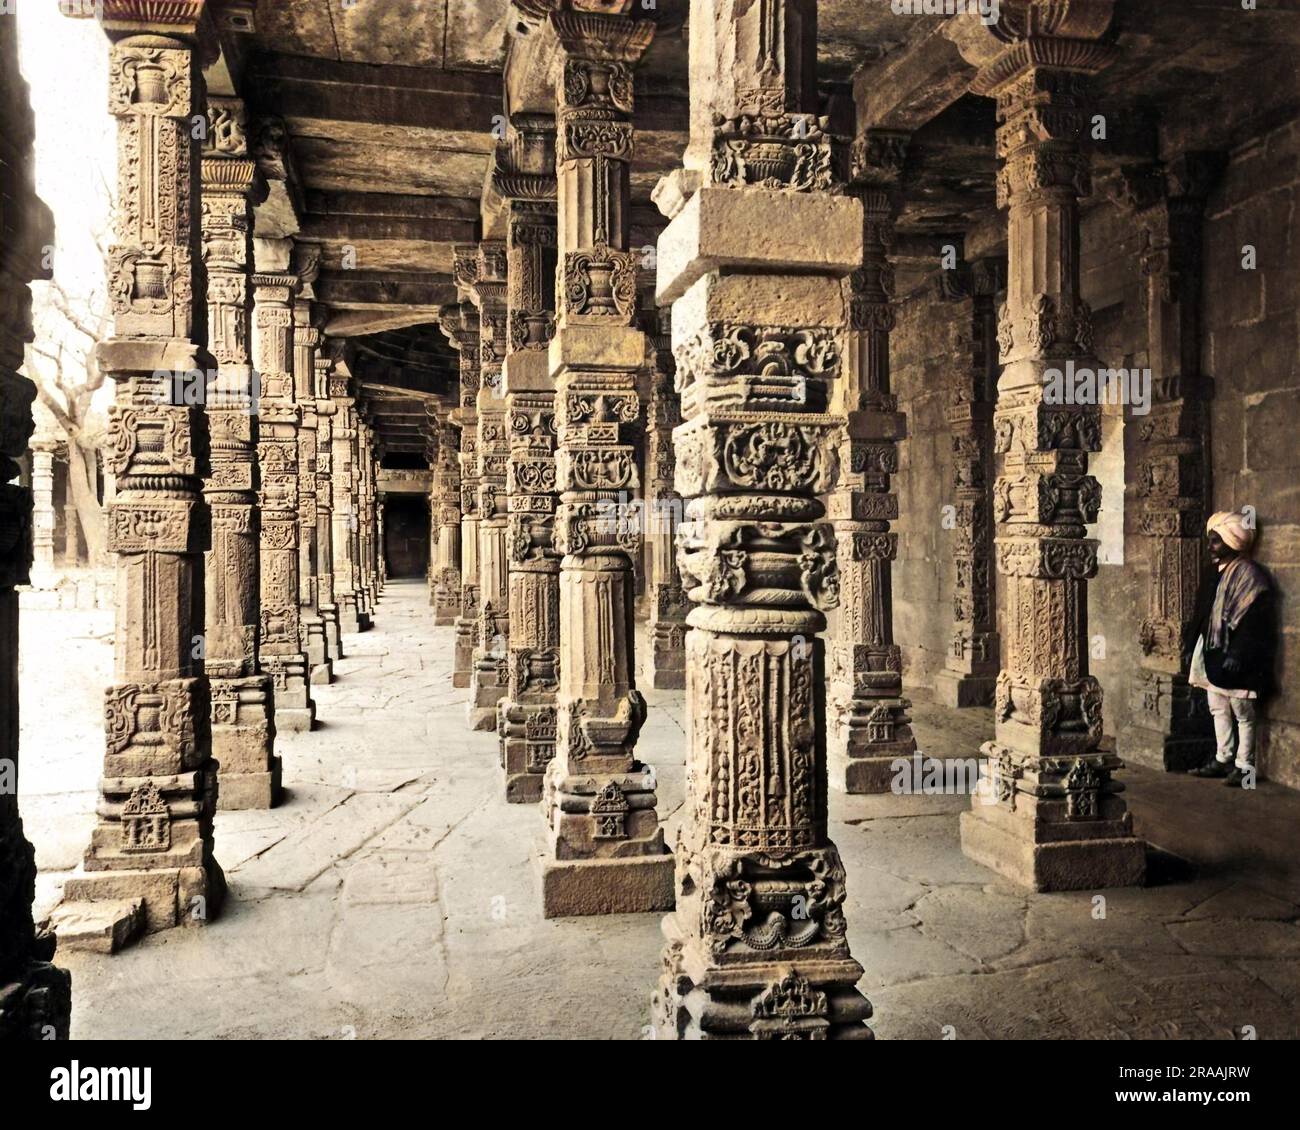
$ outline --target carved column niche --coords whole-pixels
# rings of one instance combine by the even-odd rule
[[[901,696],[901,651],[893,641],[892,564],[897,552],[897,538],[889,524],[898,517],[898,497],[889,487],[898,467],[898,442],[906,437],[906,420],[890,390],[889,343],[896,316],[892,304],[893,268],[889,261],[897,204],[897,185],[906,155],[907,135],[885,131],[867,131],[852,148],[852,192],[863,202],[863,262],[845,283],[849,317],[846,354],[835,410],[848,424],[841,443],[839,487],[827,498],[827,511],[835,531],[840,582],[840,605],[830,621],[830,680],[829,781],[835,788],[853,793],[889,792],[896,757],[909,757],[916,749],[908,712],[911,703]]]
[[[461,500],[459,434],[450,421],[450,411],[439,404],[433,419],[437,440],[432,491],[431,514],[435,539],[430,574],[432,603],[434,607],[434,624],[448,626],[453,625],[461,607]]]
[[[15,586],[28,584],[31,563],[32,493],[11,481],[18,473],[17,457],[21,456],[33,431],[34,384],[18,373],[31,332],[29,281],[47,274],[41,266],[41,247],[53,239],[52,216],[33,191],[31,170],[34,129],[27,88],[19,70],[16,19],[0,19],[0,205],[0,417],[0,573],[0,773],[7,779],[0,791],[0,1040],[68,1038],[70,1010],[70,974],[51,965],[57,939],[43,924],[34,924],[32,911],[36,874],[33,845],[25,838],[18,802],[19,737],[19,608]]]
[[[261,589],[260,664],[273,678],[275,693],[275,721],[280,729],[310,731],[316,707],[310,695],[309,665],[302,641],[299,586],[299,487],[301,407],[295,402],[292,350],[293,324],[292,296],[298,280],[288,273],[255,273],[252,277],[254,288],[254,356],[262,387],[258,445],[261,514],[260,561]]]
[[[239,100],[214,97],[208,100],[209,131],[202,158],[202,237],[207,276],[209,348],[219,367],[206,397],[211,454],[204,492],[211,511],[212,543],[205,560],[206,636],[204,657],[211,688],[213,754],[220,766],[219,806],[224,809],[267,808],[280,800],[281,760],[274,753],[274,691],[271,678],[260,669],[257,651],[261,612],[257,448],[261,389],[255,386],[250,350],[250,292],[252,208],[266,197],[266,185],[247,149],[245,108]]]
[[[676,487],[687,501],[677,557],[692,608],[687,639],[687,797],[676,852],[676,910],[662,924],[668,942],[651,1012],[657,1038],[869,1038],[870,1005],[855,987],[863,968],[849,955],[844,914],[845,872],[827,829],[825,614],[838,597],[835,537],[820,500],[836,486],[843,421],[830,411],[833,385],[842,375],[846,314],[842,280],[862,264],[863,204],[840,191],[826,118],[816,117],[816,5],[810,0],[693,0],[691,14],[693,131],[678,189],[703,181],[673,218],[658,243],[658,300],[673,302],[672,329],[684,423],[675,429]]]
[[[671,905],[671,863],[658,819],[654,774],[635,758],[635,746],[647,709],[634,681],[632,563],[642,544],[628,504],[638,482],[632,440],[641,412],[635,379],[645,360],[646,339],[633,325],[637,305],[635,256],[628,250],[634,66],[651,41],[655,25],[626,17],[564,10],[550,13],[549,26],[556,39],[558,254],[557,276],[558,330],[548,355],[556,392],[558,506],[553,543],[562,556],[560,582],[560,659],[555,756],[547,770],[543,806],[549,829],[543,869],[543,908],[545,916],[661,909]]]
[[[998,206],[1008,209],[1008,281],[998,329],[1002,366],[994,424],[1000,474],[993,489],[997,566],[1005,581],[1004,657],[995,692],[995,739],[985,744],[982,787],[960,822],[964,853],[1019,883],[1041,890],[1093,888],[1141,883],[1145,870],[1145,846],[1134,835],[1115,774],[1123,762],[1103,745],[1102,688],[1088,670],[1087,580],[1097,573],[1097,543],[1086,535],[1100,508],[1100,486],[1088,472],[1089,452],[1100,450],[1100,415],[1097,406],[1049,404],[1048,372],[1068,365],[1095,370],[1090,310],[1080,295],[1079,198],[1089,192],[1089,163],[1081,148],[1090,94],[1089,76],[1106,67],[1113,50],[1098,42],[1111,20],[1112,0],[1079,0],[1069,5],[1004,5],[996,39],[986,33],[968,57],[980,67],[971,90],[998,100]]]
[[[954,582],[953,601],[954,632],[943,670],[935,676],[936,700],[953,708],[992,705],[999,666],[1000,642],[997,634],[994,585],[992,498],[992,424],[999,366],[996,332],[997,295],[1005,288],[1005,261],[988,257],[940,275],[940,297],[970,304],[971,360],[969,372],[959,382],[953,402],[945,411],[952,435],[953,466],[951,504],[955,510],[953,537]]]
[[[328,378],[329,397],[335,408],[332,426],[333,548],[334,590],[341,632],[358,633],[371,628],[370,619],[359,596],[359,572],[357,554],[357,537],[359,508],[356,465],[357,415],[351,389],[351,378],[343,362],[336,357]]]
[[[500,701],[497,727],[508,802],[536,802],[542,797],[543,773],[554,755],[559,661],[559,556],[552,544],[556,505],[556,464],[555,386],[550,374],[548,348],[555,329],[556,203],[554,118],[535,115],[515,115],[511,145],[499,151],[493,185],[508,204],[508,332],[503,373],[509,455],[507,464],[509,605],[508,694]]]
[[[681,518],[682,500],[674,485],[675,454],[672,441],[673,430],[682,422],[680,401],[674,386],[676,367],[672,352],[670,308],[665,307],[647,314],[649,350],[650,402],[647,413],[646,464],[648,470],[646,492],[646,529],[650,540],[649,613],[648,631],[651,648],[649,664],[651,686],[657,689],[684,689],[686,617],[689,606],[676,561],[675,536]]]
[[[495,730],[498,701],[507,693],[509,614],[506,471],[510,451],[503,373],[507,344],[507,270],[505,242],[486,241],[478,246],[477,257],[457,257],[457,282],[471,295],[478,312],[478,336],[481,368],[477,402],[478,577],[479,593],[468,710],[471,727],[476,730]]]
[[[105,0],[104,24],[111,37],[109,110],[118,122],[119,172],[115,242],[107,256],[114,317],[114,336],[97,347],[97,362],[117,382],[105,444],[105,469],[116,477],[117,492],[108,514],[107,544],[117,561],[117,617],[114,682],[105,693],[106,747],[96,825],[79,874],[67,880],[58,928],[72,938],[87,938],[101,930],[116,940],[142,922],[147,931],[208,922],[220,907],[226,883],[212,852],[218,769],[211,755],[209,684],[203,667],[204,551],[209,547],[209,514],[202,492],[209,451],[205,415],[189,395],[175,395],[215,365],[200,343],[206,342],[206,283],[199,253],[199,148],[192,123],[206,107],[200,55],[210,42],[200,6]]]
[[[453,666],[453,686],[464,689],[470,686],[479,610],[479,576],[478,569],[479,481],[477,409],[480,373],[478,313],[470,302],[465,301],[443,307],[440,313],[440,327],[459,355],[459,404],[449,415],[450,423],[459,430],[459,460],[461,503],[460,572],[461,584]],[[468,277],[476,268],[477,248],[463,248],[458,251],[458,277]]]
[[[335,593],[333,536],[333,454],[334,448],[333,431],[337,405],[330,396],[329,379],[332,362],[328,357],[317,355],[313,365],[312,393],[317,424],[315,466],[316,553],[316,610],[324,626],[328,656],[343,659],[339,610]]]
[[[1214,730],[1203,691],[1188,686],[1181,655],[1194,621],[1198,585],[1205,565],[1204,526],[1208,485],[1208,404],[1213,395],[1213,380],[1201,374],[1201,287],[1203,223],[1207,198],[1224,166],[1223,154],[1190,151],[1161,168],[1143,167],[1123,170],[1124,202],[1134,211],[1143,239],[1141,270],[1146,284],[1149,360],[1153,375],[1152,412],[1141,421],[1138,494],[1141,501],[1140,524],[1149,549],[1148,610],[1140,626],[1141,666],[1133,695],[1134,726],[1127,736],[1129,753],[1142,762],[1176,772],[1206,764],[1215,750]]]

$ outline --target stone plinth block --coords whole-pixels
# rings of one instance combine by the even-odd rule
[[[213,860],[206,870],[202,867],[187,867],[146,871],[138,870],[107,870],[74,875],[65,882],[63,897],[64,904],[101,903],[121,905],[137,901],[143,905],[143,929],[148,934],[181,925],[202,925],[214,918],[224,899],[226,887],[224,874]]]
[[[548,366],[551,378],[555,379],[566,370],[617,370],[630,373],[639,370],[645,363],[645,336],[641,331],[622,325],[600,326],[574,325],[552,339],[549,347]]]
[[[656,303],[662,307],[681,297],[703,275],[725,269],[749,269],[777,274],[825,274],[844,278],[860,267],[863,253],[863,211],[861,202],[854,197],[791,193],[757,188],[738,189],[707,186],[701,188],[664,230],[658,242]]]
[[[662,855],[624,858],[556,861],[548,860],[542,863],[543,913],[545,918],[668,910],[674,906],[673,874],[674,862],[672,854],[665,848]]]
[[[550,361],[546,350],[533,349],[529,350],[517,350],[507,356],[503,365],[505,395],[528,392],[539,392],[553,395],[554,387],[550,375]]]
[[[946,669],[935,674],[934,696],[936,703],[953,708],[961,708],[993,705],[996,680],[995,676],[983,677],[959,674]]]
[[[979,808],[977,800],[977,807],[960,815],[961,850],[969,858],[1018,884],[1039,891],[1089,890],[1144,885],[1146,871],[1146,844],[1131,836],[1107,837],[1096,839],[1040,843],[1021,837],[990,821]]]
[[[51,914],[50,925],[56,934],[63,949],[112,954],[127,946],[142,930],[145,924],[144,903],[138,899],[84,903],[80,902],[64,902]]]

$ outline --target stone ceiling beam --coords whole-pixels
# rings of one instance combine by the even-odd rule
[[[857,109],[859,130],[882,129],[912,132],[920,128],[960,98],[966,91],[975,72],[963,59],[955,44],[944,33],[946,20],[936,19],[918,22],[918,28],[905,50],[889,54],[879,62],[860,69],[853,78],[854,99]]]
[[[426,321],[436,321],[438,307],[455,300],[455,287],[450,275],[438,272],[393,272],[385,271],[323,271],[316,285],[318,299],[337,310],[412,306],[427,307],[433,311]]]
[[[312,132],[312,128],[351,122],[371,130],[379,126],[411,141],[454,147],[458,139],[475,134],[479,150],[490,135],[494,116],[503,113],[502,77],[490,71],[456,72],[429,67],[375,66],[324,59],[270,54],[259,57],[250,68],[253,79],[249,87],[250,96],[294,125],[295,132]]]

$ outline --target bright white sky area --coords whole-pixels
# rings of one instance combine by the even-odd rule
[[[95,311],[103,304],[105,291],[104,265],[95,235],[109,232],[111,197],[116,194],[116,124],[107,111],[108,40],[94,19],[71,19],[61,14],[57,0],[9,0],[9,8],[17,11],[21,70],[29,86],[36,125],[35,148],[35,190],[51,209],[55,220],[53,267],[56,278],[74,305]],[[48,349],[50,336],[66,331],[66,324],[43,308],[42,285],[33,286],[38,344]],[[111,400],[111,388],[100,391]]]

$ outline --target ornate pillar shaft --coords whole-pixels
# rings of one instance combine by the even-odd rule
[[[654,24],[625,17],[560,11],[548,16],[560,48],[556,58],[557,134],[558,331],[548,355],[556,391],[558,506],[553,545],[562,558],[559,588],[560,659],[555,756],[546,771],[544,805],[549,824],[548,853],[543,868],[543,914],[610,913],[671,906],[671,864],[658,820],[654,774],[635,758],[635,746],[647,709],[634,681],[632,559],[641,552],[640,534],[628,504],[638,481],[632,441],[641,413],[636,378],[645,361],[646,339],[634,326],[637,305],[635,256],[629,251],[629,168],[633,147],[633,67],[653,38]]]
[[[830,410],[834,382],[842,376],[846,313],[842,280],[862,262],[863,204],[837,190],[827,119],[816,117],[816,7],[812,0],[693,0],[691,15],[693,133],[680,186],[703,182],[671,221],[659,242],[658,298],[673,303],[672,329],[684,423],[675,429],[676,487],[687,502],[678,538],[679,566],[691,602],[687,642],[687,799],[676,851],[676,911],[663,922],[668,943],[652,1013],[657,1038],[869,1038],[870,1006],[855,987],[863,969],[849,954],[844,916],[845,872],[827,830],[825,611],[837,601],[835,539],[821,499],[835,488],[844,426]]]
[[[354,440],[354,470],[355,522],[354,526],[355,582],[358,609],[369,621],[373,619],[374,603],[373,577],[370,553],[371,549],[373,516],[370,483],[371,440],[369,424],[361,412],[357,410]]]
[[[298,280],[294,275],[278,273],[254,273],[254,361],[263,381],[258,443],[260,475],[261,532],[260,536],[261,618],[258,662],[273,679],[275,690],[275,720],[280,729],[311,730],[316,706],[310,695],[310,670],[303,645],[300,604],[299,489],[301,406],[296,403],[292,355],[293,329],[292,295]]]
[[[680,401],[674,386],[676,369],[672,353],[670,309],[666,307],[647,315],[652,324],[646,333],[650,343],[650,402],[647,414],[646,462],[647,470],[645,526],[650,542],[648,593],[651,686],[657,689],[683,689],[685,685],[685,653],[686,617],[689,606],[676,562],[675,539],[684,504],[674,485],[675,455],[672,434],[682,422]]]
[[[1089,452],[1100,450],[1100,413],[1095,404],[1061,403],[1066,367],[1095,371],[1090,310],[1080,295],[1079,198],[1089,191],[1089,161],[1081,149],[1090,91],[1089,75],[1105,67],[1112,51],[1097,42],[1110,20],[1111,0],[1097,0],[1062,10],[1048,28],[1032,9],[1003,11],[995,55],[982,64],[971,90],[998,100],[998,203],[1008,210],[1008,297],[998,322],[1002,369],[995,415],[995,452],[1003,458],[993,493],[997,563],[1006,596],[1004,655],[995,693],[995,739],[985,744],[984,780],[961,824],[964,853],[1016,881],[1038,889],[1081,889],[1141,883],[1145,867],[1145,846],[1131,835],[1131,820],[1113,775],[1123,762],[1103,745],[1101,688],[1088,669],[1087,580],[1097,573],[1097,543],[1086,535],[1100,508],[1100,486],[1088,472]]]
[[[895,758],[910,756],[916,748],[908,713],[910,702],[902,697],[901,653],[893,638],[892,564],[898,550],[891,524],[898,516],[898,495],[891,490],[891,476],[898,471],[898,442],[906,437],[906,420],[890,390],[889,343],[896,316],[892,305],[893,269],[889,260],[897,203],[897,182],[904,164],[907,135],[873,129],[856,140],[852,154],[853,193],[863,202],[863,264],[845,283],[849,317],[846,360],[838,390],[837,414],[846,419],[838,489],[828,497],[828,510],[836,535],[841,599],[831,621],[829,780],[834,788],[853,793],[889,792]]]
[[[478,539],[479,511],[479,478],[477,405],[480,380],[479,316],[470,302],[463,301],[440,310],[440,326],[459,355],[459,404],[449,415],[452,425],[459,429],[459,460],[461,503],[460,572],[461,584],[453,669],[453,685],[458,688],[469,688],[473,667],[473,656],[477,635],[479,602]],[[469,262],[476,261],[476,251],[467,249],[459,254],[462,274],[470,270]]]
[[[250,293],[252,207],[265,196],[266,188],[247,149],[244,107],[238,100],[213,98],[208,101],[210,128],[202,162],[202,237],[207,276],[209,348],[218,365],[216,380],[206,395],[212,457],[203,492],[211,510],[212,542],[205,561],[206,633],[204,659],[211,686],[213,754],[220,767],[219,807],[226,809],[273,807],[280,799],[281,762],[274,752],[274,695],[272,679],[259,668],[260,584],[257,452],[260,388],[255,387],[250,352]]]
[[[449,420],[449,411],[440,407],[435,418],[436,433],[438,438],[434,470],[431,515],[435,537],[430,574],[435,625],[452,626],[461,608],[461,499],[459,433]]]
[[[478,577],[479,595],[470,686],[471,694],[467,712],[473,730],[493,730],[496,725],[498,703],[507,691],[509,608],[506,491],[506,466],[509,454],[503,376],[507,337],[507,281],[506,246],[497,240],[481,243],[473,255],[470,248],[457,250],[457,282],[469,294],[478,310],[480,365],[480,383],[476,401],[478,520]]]
[[[108,550],[116,555],[118,599],[114,681],[105,695],[106,747],[97,822],[79,874],[65,883],[62,928],[90,918],[133,919],[128,900],[141,900],[145,930],[206,923],[216,912],[225,891],[224,876],[211,851],[218,768],[211,755],[209,684],[204,669],[204,551],[209,547],[209,519],[201,475],[209,459],[208,429],[195,382],[206,384],[214,363],[205,350],[206,281],[199,247],[199,152],[192,121],[206,109],[198,41],[204,33],[174,6],[123,0],[105,14],[111,33],[109,110],[118,122],[119,182],[115,228],[118,242],[109,249],[109,292],[113,295],[114,334],[97,348],[98,364],[117,382],[105,446],[106,470],[116,478],[116,495],[108,514]],[[75,911],[79,903],[99,904],[84,915]]]
[[[32,520],[33,561],[32,572],[38,580],[50,578],[54,572],[54,535],[56,520],[53,503],[55,443],[51,441],[34,441],[31,445],[31,492],[33,505]]]
[[[1221,154],[1189,151],[1165,167],[1124,170],[1129,204],[1136,213],[1143,240],[1141,267],[1146,286],[1149,364],[1153,375],[1151,412],[1139,423],[1139,471],[1140,527],[1148,546],[1147,613],[1140,626],[1141,666],[1132,701],[1135,723],[1128,740],[1133,754],[1149,764],[1176,771],[1204,765],[1215,752],[1214,731],[1203,693],[1188,686],[1181,656],[1195,621],[1198,586],[1205,565],[1204,530],[1208,484],[1208,404],[1213,394],[1213,381],[1201,374],[1201,287],[1203,225],[1206,200],[1225,162]]]
[[[18,475],[17,457],[21,456],[33,431],[32,408],[36,393],[34,383],[17,373],[32,335],[29,281],[43,274],[40,247],[53,239],[51,214],[33,193],[31,172],[34,126],[27,88],[19,68],[16,19],[0,20],[0,197],[4,202],[0,217],[0,315],[0,529],[7,531],[0,543],[0,771],[6,782],[0,789],[0,1041],[67,1039],[70,1014],[70,974],[52,965],[56,936],[32,921],[36,871],[33,846],[25,837],[18,801],[19,741],[19,608],[15,586],[30,583],[32,501],[31,492],[10,481]]]
[[[329,396],[335,410],[332,428],[332,510],[334,595],[338,610],[341,632],[358,633],[370,627],[369,618],[358,601],[358,572],[356,552],[358,513],[355,466],[357,417],[350,389],[350,377],[336,361],[328,379]]]
[[[311,300],[300,296],[294,304],[293,358],[294,398],[300,409],[298,440],[299,600],[301,642],[308,659],[311,683],[328,684],[332,681],[332,661],[323,619],[318,612],[318,564],[319,560],[317,498],[318,419],[315,392],[315,368],[321,333],[312,323],[313,312]]]
[[[544,771],[554,755],[559,662],[559,559],[553,541],[556,504],[555,395],[547,351],[555,328],[556,206],[554,118],[518,115],[510,148],[499,154],[494,184],[509,204],[507,247],[508,288],[507,351],[503,371],[509,451],[507,464],[509,600],[508,693],[499,704],[498,729],[508,802],[536,802],[542,797]]]
[[[954,566],[953,608],[954,630],[944,669],[936,675],[935,689],[937,701],[954,708],[992,704],[1000,651],[994,600],[993,532],[991,501],[992,473],[992,420],[998,371],[996,331],[997,294],[1005,287],[1005,263],[1000,259],[984,259],[941,276],[941,296],[969,303],[971,347],[970,372],[959,382],[954,399],[945,414],[951,430],[953,461],[952,487]]]
[[[340,619],[335,592],[333,534],[333,452],[334,448],[333,429],[338,407],[330,397],[329,376],[332,363],[327,357],[317,356],[314,362],[312,392],[317,420],[315,465],[316,469],[316,610],[324,625],[328,655],[333,658],[342,658]]]

